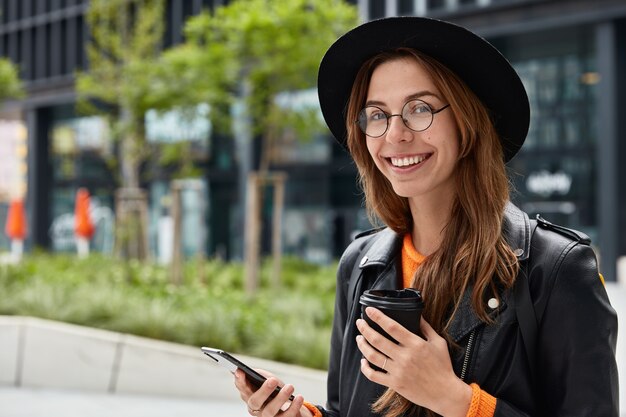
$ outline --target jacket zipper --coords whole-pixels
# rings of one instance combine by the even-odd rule
[[[468,366],[475,337],[476,329],[474,329],[470,334],[464,357],[463,364],[460,376],[460,380],[465,381]]]

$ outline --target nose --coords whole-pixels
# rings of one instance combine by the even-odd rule
[[[405,124],[402,118],[402,114],[393,114],[388,116],[388,129],[385,135],[385,139],[387,142],[394,143],[406,141],[411,141],[413,138],[413,133]]]

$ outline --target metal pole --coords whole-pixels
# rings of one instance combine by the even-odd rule
[[[282,248],[282,221],[284,204],[285,184],[286,175],[283,173],[278,173],[273,177],[274,189],[273,226],[272,248],[273,256],[273,273],[272,282],[277,288],[280,284],[281,278]]]
[[[178,285],[182,284],[182,250],[181,246],[182,240],[182,225],[181,194],[182,190],[178,182],[173,181],[171,185],[171,193],[172,197],[171,204],[171,213],[173,221],[172,258],[170,269],[170,279],[173,284]]]
[[[617,177],[618,173],[617,158],[618,153],[617,110],[616,37],[614,23],[609,21],[598,24],[596,28],[596,39],[597,67],[601,77],[597,92],[598,96],[596,114],[598,121],[597,144],[596,148],[597,186],[598,239],[600,248],[600,261],[601,271],[607,281],[616,281],[618,230],[618,216],[616,195],[618,195]]]
[[[259,268],[259,254],[260,208],[258,195],[259,195],[258,189],[260,185],[257,173],[250,173],[247,178],[247,194],[245,224],[246,233],[244,242],[245,248],[245,289],[247,294],[252,295],[257,291],[259,284],[259,276],[258,272]]]

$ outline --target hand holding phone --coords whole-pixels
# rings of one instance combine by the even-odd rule
[[[225,351],[207,347],[202,347],[201,349],[204,354],[208,356],[220,365],[228,369],[233,374],[237,369],[241,369],[246,375],[247,379],[252,385],[258,389],[265,382],[267,378]],[[272,398],[276,396],[280,391],[282,387],[278,386],[270,396]],[[294,397],[292,394],[289,399],[290,401],[294,401]]]

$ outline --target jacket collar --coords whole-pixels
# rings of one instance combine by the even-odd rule
[[[369,245],[369,248],[362,257],[359,262],[359,266],[361,269],[372,266],[381,266],[389,264],[398,254],[401,248],[402,240],[403,237],[389,228],[385,228],[375,234],[372,238],[376,240],[375,244]]]
[[[504,210],[504,215],[502,229],[506,240],[509,245],[514,251],[520,261],[527,259],[530,247],[530,223],[527,214],[510,202],[508,202]],[[401,245],[402,237],[395,232],[388,228],[384,228],[376,233],[375,239],[377,239],[376,244],[371,245],[360,261],[360,268],[376,264],[380,265],[389,263],[391,259],[397,255],[396,252]]]
[[[528,257],[530,249],[530,240],[531,236],[530,227],[530,222],[527,214],[514,205],[509,201],[505,207],[504,213],[503,226],[502,226],[505,239],[520,261],[526,260]]]
[[[375,279],[373,287],[378,288],[395,288],[399,285],[395,263],[402,246],[402,236],[388,228],[384,228],[371,238],[376,239],[376,243],[372,244],[360,260],[359,268],[363,269],[376,266],[385,267],[380,275]],[[530,224],[528,216],[509,201],[505,208],[502,228],[505,239],[520,261],[527,260],[530,247]],[[472,308],[471,297],[471,286],[463,295],[457,313],[448,331],[451,336],[457,343],[483,322]],[[491,311],[490,316],[494,316],[507,307],[507,293],[501,293],[499,306]]]

